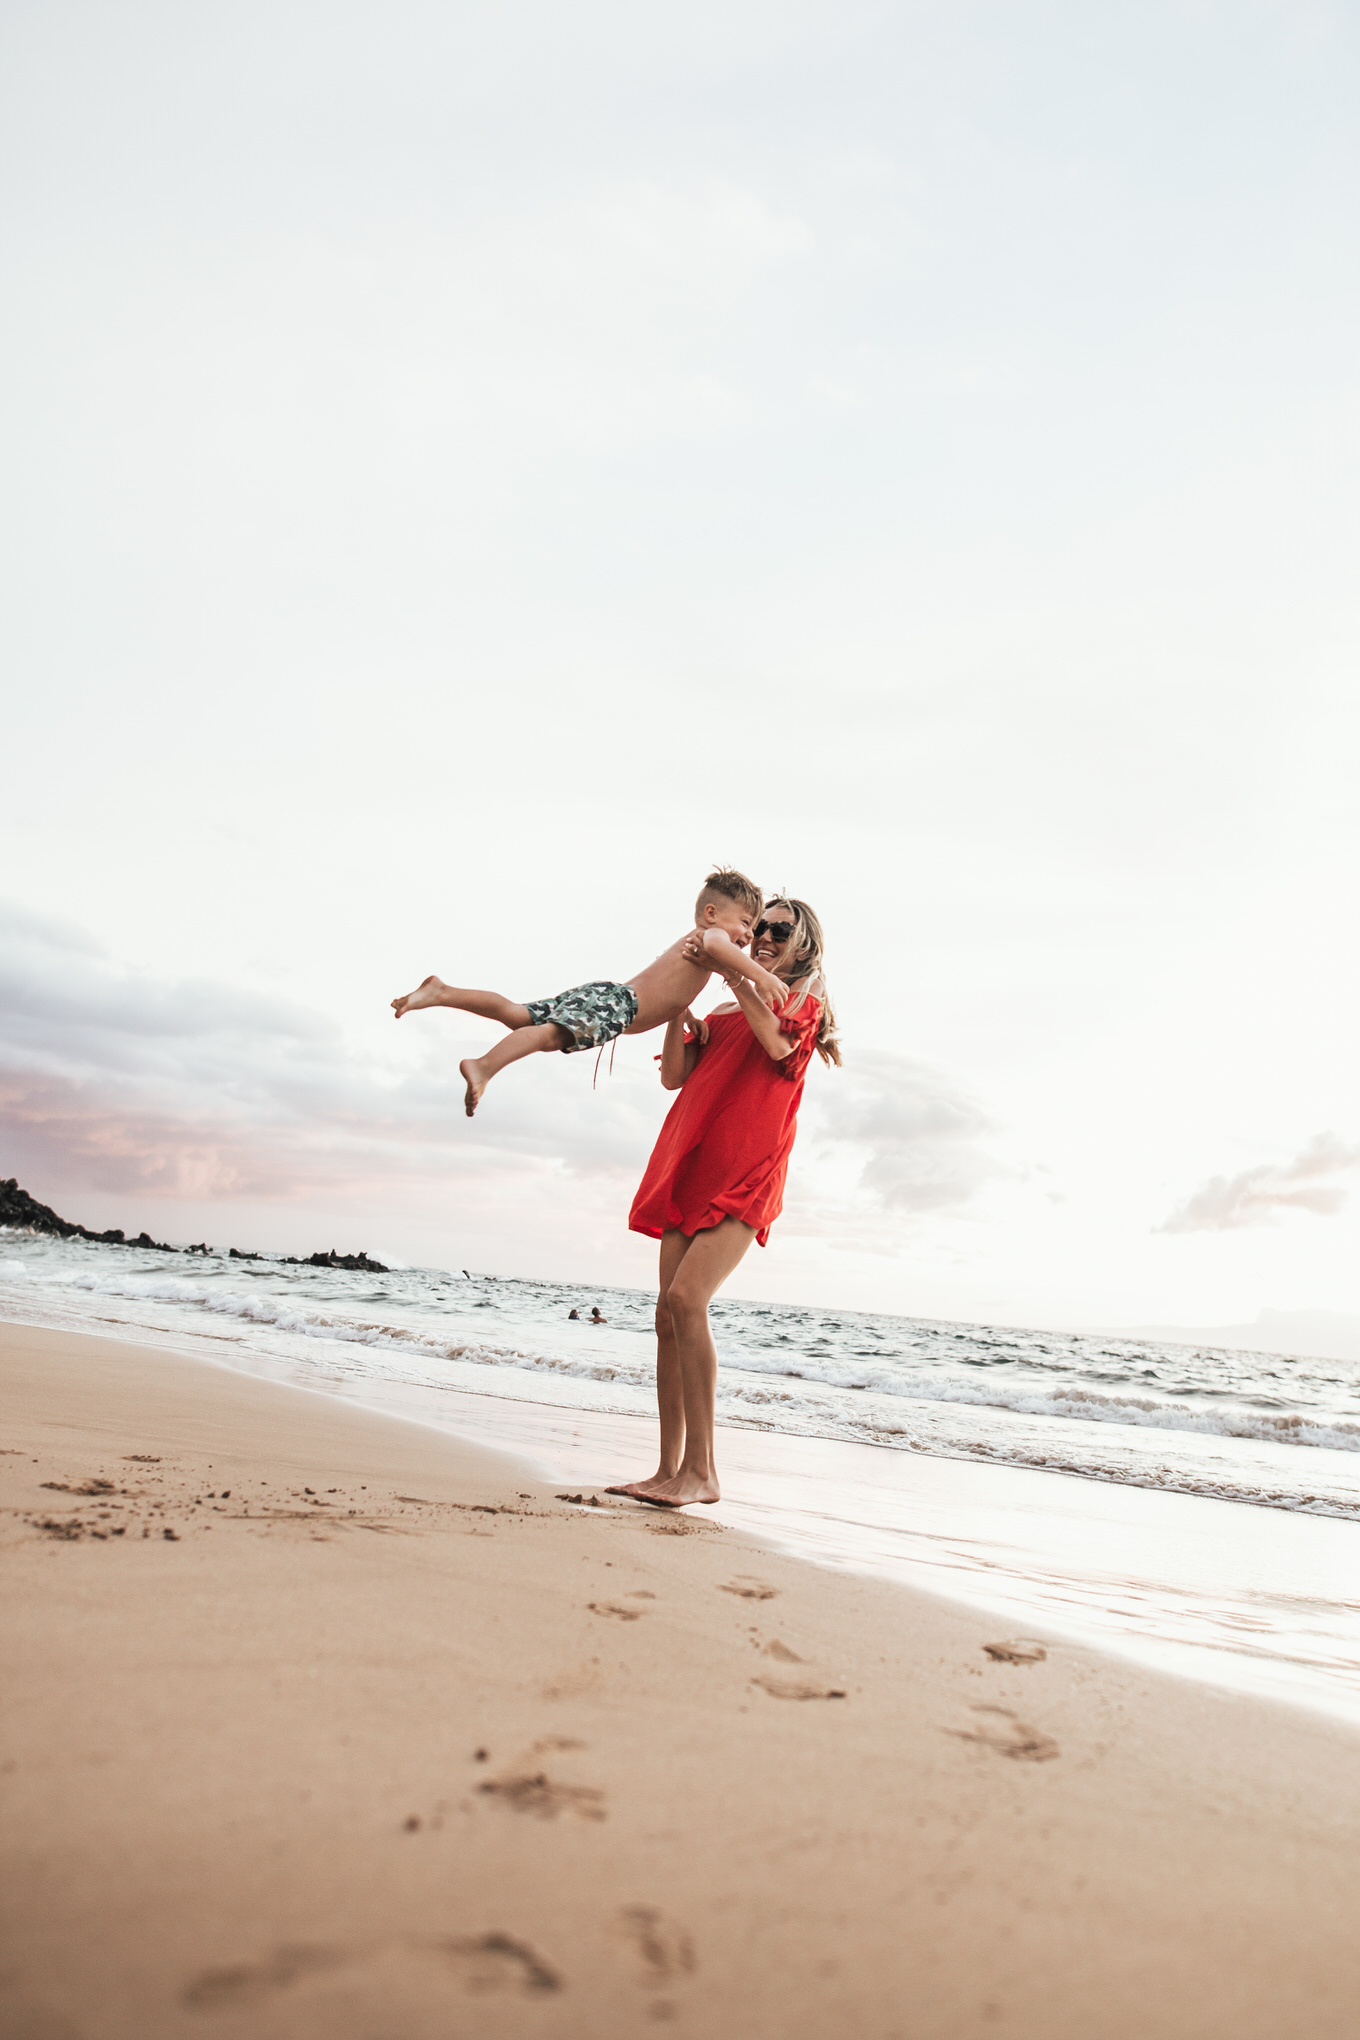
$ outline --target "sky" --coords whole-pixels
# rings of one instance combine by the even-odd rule
[[[1343,5],[999,0],[898,4],[285,0],[227,6],[10,0],[0,70],[0,220],[11,307],[2,328],[4,799],[0,806],[0,1169],[69,1217],[170,1239],[647,1285],[655,1248],[626,1231],[627,1208],[666,1106],[647,1037],[621,1043],[612,1075],[579,1056],[516,1066],[467,1123],[455,1064],[497,1030],[446,1012],[393,1023],[387,1002],[429,973],[525,998],[633,972],[682,931],[713,860],[810,899],[823,919],[846,1068],[811,1074],[784,1219],[731,1285],[742,1295],[1022,1325],[1249,1325],[1261,1312],[1360,1315],[1360,1106],[1357,921],[1360,16]]]

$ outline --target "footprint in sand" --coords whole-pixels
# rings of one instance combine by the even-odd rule
[[[611,1603],[587,1603],[589,1611],[602,1616],[612,1617],[625,1621],[634,1621],[641,1618],[646,1610],[630,1608]]]
[[[778,1590],[761,1581],[751,1578],[739,1578],[731,1582],[721,1584],[720,1590],[746,1599],[763,1601],[777,1597]]]
[[[467,1991],[477,1994],[503,1989],[515,1989],[527,1995],[554,1992],[563,1988],[561,1977],[526,1944],[502,1932],[491,1932],[478,1937],[460,1937],[424,1944],[432,1954],[443,1955],[456,1969]]]
[[[570,1752],[586,1747],[575,1738],[550,1737],[535,1743],[526,1755],[499,1777],[486,1780],[476,1787],[479,1794],[491,1797],[515,1811],[548,1821],[567,1811],[584,1820],[602,1821],[607,1818],[604,1791],[594,1787],[569,1785],[549,1777],[546,1771],[535,1766],[535,1759],[548,1752]]]
[[[335,1969],[348,1959],[341,1950],[323,1946],[284,1946],[261,1962],[207,1970],[194,1980],[182,1994],[184,2004],[196,2009],[213,2009],[257,2004],[307,1976]]]
[[[995,1662],[1018,1664],[1028,1664],[1046,1661],[1047,1649],[1035,1640],[1017,1639],[982,1646],[986,1655]]]
[[[286,1992],[304,1991],[313,1980],[333,1978],[339,1970],[374,1972],[369,1980],[376,1986],[398,1982],[402,1971],[409,1971],[413,1958],[438,1961],[471,1995],[509,1989],[529,1996],[563,1989],[562,1978],[526,1943],[500,1930],[475,1935],[381,1943],[346,1950],[323,1946],[281,1946],[262,1961],[205,1971],[184,1989],[181,2002],[192,2009],[213,2011],[250,2010]]]
[[[61,1520],[49,1517],[26,1519],[46,1535],[66,1541],[78,1541],[86,1535],[89,1527],[76,1518]]]
[[[843,1699],[847,1697],[846,1689],[833,1689],[802,1681],[780,1679],[770,1676],[759,1676],[751,1682],[773,1697],[790,1700],[822,1700]]]
[[[697,1966],[692,1939],[686,1931],[666,1919],[658,1908],[647,1905],[634,1905],[620,1909],[615,1930],[631,1943],[638,1957],[644,1983],[660,1987],[681,1975],[693,1974]]]
[[[785,1663],[800,1664],[805,1662],[799,1655],[777,1639],[772,1639],[763,1646],[763,1653]]]
[[[530,1814],[544,1820],[554,1819],[564,1811],[574,1812],[581,1819],[602,1821],[607,1818],[603,1792],[595,1788],[569,1786],[549,1778],[544,1771],[486,1781],[476,1788],[480,1794],[496,1797],[515,1811]]]
[[[973,1728],[947,1730],[956,1738],[979,1744],[1013,1760],[1038,1763],[1056,1758],[1060,1753],[1059,1746],[1051,1737],[1023,1722],[1008,1708],[977,1704],[971,1711],[985,1718]]]

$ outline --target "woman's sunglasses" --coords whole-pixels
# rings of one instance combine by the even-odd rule
[[[792,935],[797,924],[793,921],[771,921],[763,918],[757,922],[752,939],[759,939],[768,933],[777,943],[786,943]]]

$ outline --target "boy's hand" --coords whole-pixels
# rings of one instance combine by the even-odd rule
[[[758,976],[754,976],[752,980],[761,999],[772,1011],[779,1011],[789,996],[789,987],[775,975],[760,968]]]
[[[706,1045],[709,1039],[709,1029],[707,1021],[694,1015],[688,1007],[682,1017],[683,1023],[694,1036],[700,1046]]]

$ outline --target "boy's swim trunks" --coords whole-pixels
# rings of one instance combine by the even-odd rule
[[[554,1022],[566,1030],[572,1038],[562,1052],[571,1053],[601,1047],[623,1033],[636,1017],[638,1010],[637,994],[628,985],[606,981],[594,981],[570,989],[552,998],[526,1002],[533,1024]]]

